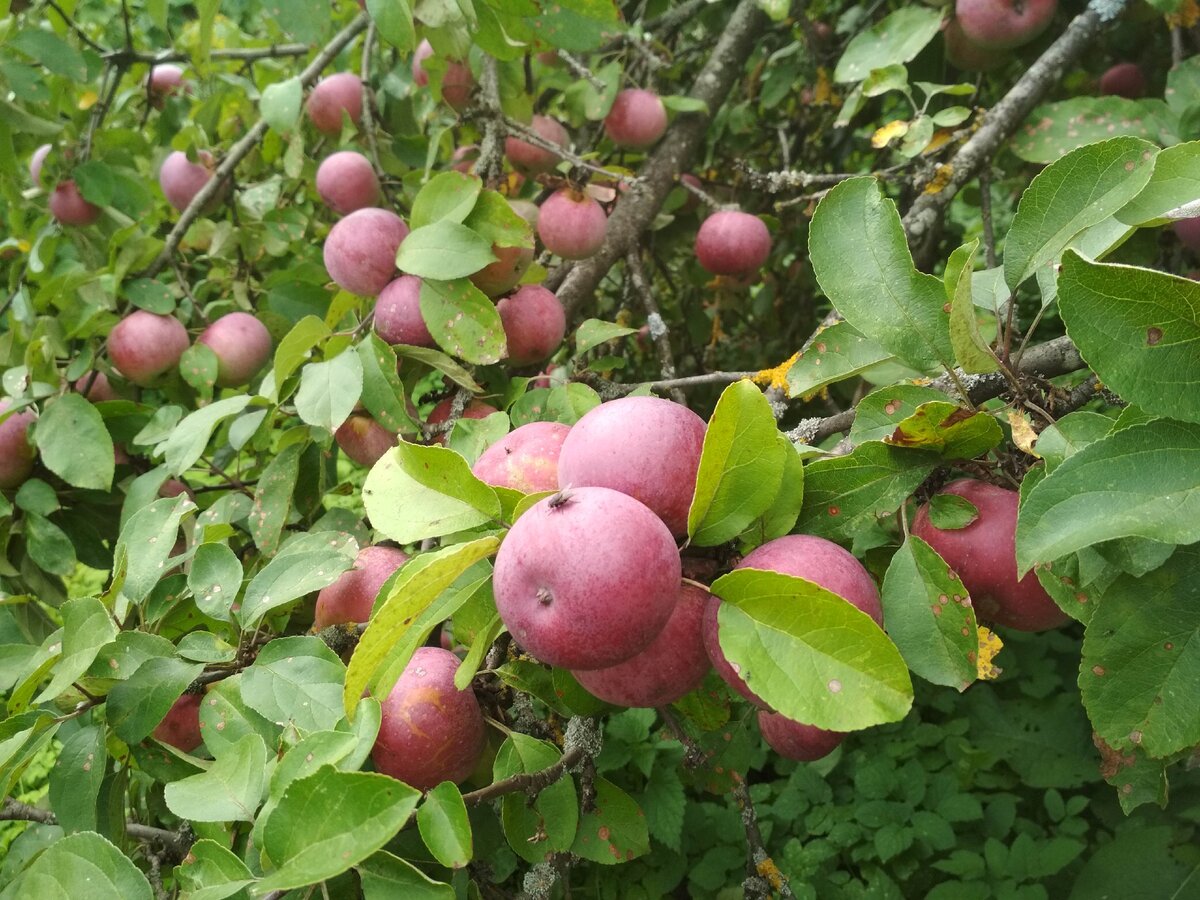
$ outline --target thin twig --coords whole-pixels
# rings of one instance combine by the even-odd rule
[[[503,122],[509,132],[518,136],[524,141],[553,154],[577,167],[593,173],[601,175],[608,179],[632,184],[637,180],[635,176],[631,176],[595,165],[566,148],[547,140],[526,125],[510,117],[504,117]]]
[[[127,834],[136,840],[158,844],[171,852],[177,860],[182,860],[187,852],[187,848],[182,841],[179,834],[170,830],[143,825],[135,822],[127,822],[125,828]],[[53,812],[29,805],[7,797],[0,811],[0,821],[28,821],[44,824],[57,824],[57,819]]]
[[[362,130],[366,137],[373,169],[382,189],[390,202],[393,198],[388,181],[380,160],[374,117],[374,93],[370,86],[370,69],[376,34],[376,27],[373,20],[368,26],[363,42],[360,74],[363,96]]]
[[[87,35],[71,16],[67,14],[55,0],[46,0],[48,6],[52,9],[62,18],[64,22],[85,44],[98,53],[102,54],[106,54],[110,52]]]
[[[252,62],[264,59],[292,57],[305,55],[313,49],[309,44],[291,43],[289,44],[273,44],[267,47],[229,48],[214,48],[209,52],[210,59]],[[190,62],[192,58],[188,53],[172,51],[155,52],[143,52],[127,49],[110,51],[96,48],[107,61],[129,64],[142,63],[153,65],[171,62]]]
[[[579,60],[563,49],[557,49],[557,55],[577,77],[588,82],[599,92],[603,93],[606,89],[605,83],[598,78]]]
[[[642,262],[640,251],[635,249],[630,251],[626,258],[626,264],[632,290],[637,294],[646,311],[650,338],[653,342],[659,358],[661,371],[664,380],[672,380],[676,378],[676,366],[670,340],[669,330],[662,315]],[[675,402],[687,406],[686,396],[679,387],[666,390]]]
[[[767,900],[776,893],[782,898],[795,898],[787,880],[766,850],[748,785],[738,773],[734,772],[732,793],[738,806],[745,833],[747,846],[746,879],[743,883],[744,894],[747,900]]]

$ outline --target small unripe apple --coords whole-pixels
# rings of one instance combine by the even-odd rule
[[[1135,63],[1126,62],[1114,65],[1101,75],[1099,82],[1099,90],[1101,95],[1113,95],[1131,99],[1139,99],[1145,96],[1147,85],[1144,73],[1140,66]]]
[[[657,397],[626,397],[605,402],[586,413],[572,428],[563,446],[559,462],[559,487],[565,490],[597,485],[619,491],[640,501],[664,521],[673,535],[680,536],[686,534],[688,513],[695,490],[697,472],[707,425],[700,416],[682,405]]]
[[[537,226],[538,235],[547,249],[565,259],[575,260],[588,258],[596,253],[603,245],[607,229],[607,216],[598,202],[587,194],[570,188],[563,188],[546,199],[540,207]]]
[[[391,210],[369,207],[352,212],[337,222],[330,231],[324,243],[323,254],[325,266],[331,277],[341,288],[361,296],[377,296],[393,278],[396,268],[396,252],[409,231],[409,226]]]
[[[26,408],[9,416],[0,423],[0,488],[9,489],[18,487],[30,477],[34,468],[35,450],[27,436],[29,426],[35,421],[36,417],[32,409]],[[0,402],[0,414],[6,412],[12,405],[10,398],[2,398]]]
[[[84,199],[73,180],[68,180],[58,184],[49,197],[48,206],[51,214],[61,225],[84,226],[94,223],[101,215],[102,209]]]
[[[558,490],[558,461],[562,445],[570,429],[568,425],[551,422],[530,422],[515,429],[499,441],[487,448],[474,464],[472,471],[476,477],[488,484],[528,493]]]
[[[1176,235],[1182,243],[1194,253],[1200,254],[1200,217],[1193,217],[1175,221],[1173,227]]]
[[[761,545],[745,557],[735,568],[750,568],[776,572],[805,579],[845,599],[882,626],[883,616],[878,590],[870,575],[856,558],[837,544],[819,537],[804,535],[788,535]],[[767,705],[749,685],[754,679],[754,673],[743,673],[728,660],[720,646],[718,630],[720,601],[714,597],[706,610],[703,628],[705,645],[716,672],[733,688],[744,697],[759,706]]]
[[[344,572],[332,583],[319,592],[314,613],[314,628],[320,629],[332,624],[368,622],[376,599],[385,581],[410,558],[401,550],[384,546],[367,545],[360,550],[351,569]]]
[[[97,371],[80,377],[74,384],[75,389],[86,397],[92,403],[119,399],[117,393],[112,387],[106,375],[102,372]]]
[[[232,312],[221,317],[208,326],[198,339],[198,343],[202,343],[212,349],[218,360],[218,373],[216,384],[222,387],[234,387],[246,384],[260,371],[271,357],[271,337],[265,325],[255,317],[245,312]]]
[[[582,686],[595,696],[607,702],[626,707],[662,707],[674,702],[698,687],[711,667],[702,637],[702,620],[706,604],[711,595],[701,587],[685,583],[680,588],[674,610],[661,632],[645,649],[624,662],[608,668],[573,673]]]
[[[372,416],[361,414],[351,414],[335,432],[335,440],[343,452],[351,459],[361,465],[371,467],[389,450],[397,445],[399,437],[380,425]]]
[[[423,39],[415,50],[411,64],[411,72],[414,83],[420,87],[426,87],[429,82],[429,75],[423,67],[423,61],[434,55],[434,50],[428,39]]]
[[[161,722],[154,729],[151,736],[160,742],[171,745],[188,754],[197,748],[203,741],[199,718],[199,713],[202,700],[202,694],[184,694],[177,699]]]
[[[668,124],[667,110],[659,96],[651,91],[639,89],[626,89],[618,93],[611,109],[604,121],[605,132],[616,146],[632,149],[645,149],[655,144],[665,132]]]
[[[1058,0],[956,0],[955,17],[966,37],[980,47],[996,50],[1011,49],[1024,45],[1035,39],[1048,27],[1056,12]]]
[[[653,512],[629,496],[604,488],[586,487],[560,492],[535,504],[519,518],[507,534],[496,557],[493,581],[497,610],[515,640],[538,660],[553,666],[583,670],[606,668],[628,660],[649,645],[665,626],[677,601],[681,569],[679,554],[671,534]]]
[[[695,251],[698,262],[709,272],[719,275],[741,276],[758,271],[768,257],[771,249],[771,239],[765,223],[756,216],[736,210],[722,210],[714,213],[703,221],[695,239]]]
[[[308,117],[318,131],[328,135],[337,135],[342,132],[344,112],[356,127],[360,122],[362,114],[363,86],[359,76],[346,72],[334,74],[320,80],[311,91],[306,106]]]
[[[217,164],[215,159],[208,150],[199,150],[197,163],[190,162],[183,151],[175,151],[168,155],[161,166],[159,174],[160,185],[167,200],[176,210],[184,211],[213,176]],[[214,206],[220,202],[220,197],[215,197],[209,206]]]
[[[108,353],[113,366],[128,380],[143,387],[152,385],[164,373],[176,366],[190,342],[185,326],[172,316],[158,315],[139,308],[115,325],[108,336]]]
[[[1063,625],[1070,619],[1054,602],[1042,587],[1035,573],[1030,572],[1018,581],[1015,551],[1015,537],[1019,500],[1017,492],[973,479],[960,479],[945,486],[939,493],[962,497],[974,505],[978,512],[977,518],[964,528],[943,530],[934,526],[930,518],[928,504],[922,505],[913,521],[912,534],[927,542],[962,580],[977,615],[981,620],[1022,631],[1043,631]]]
[[[562,344],[566,330],[565,311],[555,294],[540,285],[524,285],[514,293],[500,300],[496,305],[505,333],[508,350],[508,362],[515,366],[524,366],[545,361]]]
[[[489,297],[496,297],[513,289],[518,283],[533,261],[533,249],[522,247],[501,247],[493,244],[492,252],[498,259],[469,277],[473,284]]]
[[[461,419],[483,419],[492,414],[498,412],[496,408],[478,399],[471,399],[465,407]],[[445,398],[436,405],[430,413],[427,419],[427,424],[432,425],[441,424],[449,420],[452,407],[452,398]],[[444,445],[448,438],[448,432],[444,432],[437,435],[434,439],[436,443]]]
[[[381,725],[371,754],[376,770],[421,790],[429,790],[444,781],[461,782],[474,771],[486,746],[485,722],[478,702],[470,686],[459,692],[453,681],[461,660],[452,653],[437,647],[421,647],[416,650],[401,676],[382,704]]]
[[[505,142],[505,153],[513,167],[528,174],[547,172],[555,168],[561,158],[551,151],[527,142],[517,137],[509,136]],[[556,119],[546,116],[534,115],[530,127],[541,139],[566,149],[570,142],[569,134],[563,125]]]
[[[345,215],[363,208],[374,207],[379,203],[381,196],[380,184],[370,161],[362,154],[352,151],[341,151],[328,156],[318,168],[315,180],[316,189],[323,202],[335,212]]]
[[[376,332],[387,344],[404,344],[426,347],[437,346],[422,316],[420,306],[421,279],[411,275],[402,275],[385,286],[378,296],[375,307],[374,326]]]
[[[469,66],[462,62],[456,61],[448,61],[441,85],[442,94],[444,101],[457,112],[462,113],[469,105],[471,94],[475,85],[475,80]]]
[[[52,144],[43,144],[36,149],[30,158],[29,167],[32,182],[36,185],[40,184],[40,177],[42,168],[45,160],[52,148]]]
[[[826,730],[789,719],[777,713],[761,710],[757,714],[762,736],[770,747],[781,756],[793,760],[811,762],[825,757],[840,745],[846,737],[846,733]]]
[[[974,43],[964,34],[960,25],[956,19],[949,19],[943,23],[942,29],[946,59],[950,64],[963,71],[976,72],[989,72],[1003,66],[1012,59],[1012,55],[1006,51],[986,48]]]
[[[189,87],[183,76],[183,69],[177,65],[169,64],[159,64],[151,67],[147,77],[147,85],[151,103],[157,108],[161,108],[165,97],[176,93],[187,92]]]

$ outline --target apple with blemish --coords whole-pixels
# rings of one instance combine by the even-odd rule
[[[397,445],[399,440],[398,436],[385,428],[369,415],[354,413],[349,416],[343,424],[336,429],[334,436],[339,448],[351,459],[360,465],[371,467],[389,450]]]
[[[30,477],[34,468],[35,450],[28,437],[27,433],[30,426],[36,419],[35,413],[29,407],[7,416],[0,423],[0,489],[10,489],[18,487]],[[13,406],[11,398],[2,398],[0,402],[0,414],[6,413]]]
[[[618,93],[604,122],[605,133],[617,146],[630,149],[646,149],[654,145],[665,133],[668,123],[667,111],[660,97],[652,91],[640,89],[626,89]]]
[[[680,558],[672,534],[652,511],[626,494],[599,487],[584,487],[559,492],[536,503],[515,522],[503,541],[496,557],[493,582],[497,610],[515,641],[537,659],[549,665],[580,670],[607,668],[628,660],[646,648],[664,628],[677,602],[681,570]]]
[[[604,243],[607,230],[607,216],[598,202],[586,193],[570,188],[562,188],[544,201],[538,211],[537,232],[546,248],[556,255],[569,260],[584,259],[594,255]]]
[[[226,314],[209,325],[198,339],[198,343],[206,345],[212,350],[218,361],[217,385],[221,387],[234,387],[246,384],[265,366],[271,355],[271,337],[265,325],[252,315],[240,311]]]
[[[558,490],[558,461],[562,446],[571,426],[552,422],[531,422],[517,428],[485,450],[472,467],[473,474],[482,481],[493,486],[509,488],[527,493]]]
[[[561,158],[552,151],[511,135],[505,140],[505,152],[508,159],[515,169],[531,175],[550,171],[556,167]],[[570,145],[570,138],[566,129],[558,120],[548,116],[534,115],[529,128],[544,141],[565,149]]]
[[[203,741],[199,718],[202,694],[184,694],[176,700],[163,719],[152,731],[151,736],[160,742],[171,745],[184,752],[189,753],[197,748]]]
[[[811,762],[822,758],[833,752],[844,740],[848,733],[827,730],[786,718],[780,714],[761,709],[758,713],[758,723],[764,740],[779,755],[792,760]]]
[[[965,37],[973,43],[985,49],[998,50],[1012,49],[1028,43],[1036,38],[1048,27],[1054,16],[1057,8],[1057,0],[955,0],[955,17]]]
[[[342,72],[325,77],[316,84],[310,93],[306,106],[308,117],[316,129],[325,135],[336,136],[342,132],[344,113],[356,127],[360,123],[362,114],[363,86],[360,78],[352,73]]]
[[[662,707],[674,702],[699,687],[711,665],[703,643],[702,622],[706,605],[711,596],[708,591],[697,585],[682,583],[674,610],[661,632],[644,650],[624,662],[608,668],[573,673],[583,687],[595,696],[607,702],[626,707]]]
[[[71,226],[84,226],[92,224],[100,217],[102,209],[84,199],[73,179],[59,183],[53,190],[48,201],[48,207],[51,214],[60,224]]]
[[[969,594],[976,614],[980,620],[1022,631],[1043,631],[1061,626],[1071,620],[1046,593],[1033,571],[1018,580],[1015,545],[1019,498],[1017,492],[974,479],[959,479],[945,486],[939,493],[964,498],[976,507],[978,516],[965,527],[957,529],[939,529],[931,521],[928,503],[921,506],[913,520],[912,534],[928,543],[960,578]]]
[[[540,285],[526,285],[497,302],[497,310],[505,333],[508,352],[507,360],[513,366],[525,366],[541,362],[549,358],[562,343],[566,330],[565,311],[555,294]]]
[[[351,213],[338,221],[330,231],[324,243],[323,258],[327,271],[338,286],[359,296],[377,296],[395,275],[397,250],[409,231],[408,225],[394,213],[383,208],[368,207]]]
[[[409,559],[408,555],[399,549],[383,546],[365,546],[359,552],[352,567],[319,592],[314,613],[314,628],[318,629],[335,624],[368,622],[376,599],[385,581]]]
[[[445,781],[458,783],[466,779],[476,767],[486,747],[486,730],[482,711],[470,686],[460,692],[453,684],[460,661],[457,656],[439,647],[420,647],[415,651],[396,684],[382,703],[380,728],[371,754],[376,770],[421,790],[428,790]]]
[[[707,425],[700,416],[680,404],[657,397],[626,397],[603,403],[589,411],[573,426],[563,446],[559,462],[559,487],[565,489],[594,486],[614,489],[635,498],[659,516],[675,536],[686,534],[688,513],[695,490],[697,473]]]
[[[707,217],[702,224],[695,239],[694,249],[698,262],[708,271],[716,275],[743,276],[759,270],[768,257],[771,249],[771,238],[765,223],[757,216],[735,210],[720,210]]]
[[[388,344],[404,344],[431,348],[437,346],[424,320],[420,310],[421,279],[411,275],[403,275],[384,286],[376,301],[373,322],[376,333]]]
[[[466,405],[460,418],[479,420],[499,411],[498,409],[478,399],[471,399]],[[446,398],[435,405],[426,420],[428,425],[439,425],[449,421],[453,402],[452,398]],[[433,440],[438,444],[445,445],[449,432],[439,432]]]
[[[132,383],[145,387],[153,385],[163,374],[177,366],[182,355],[190,344],[184,325],[172,316],[160,315],[138,309],[116,324],[108,336],[108,357],[115,368]]]
[[[362,154],[352,151],[339,151],[324,159],[316,172],[315,185],[319,196],[330,209],[339,214],[346,215],[360,209],[377,206],[381,197],[380,183],[371,162]]]

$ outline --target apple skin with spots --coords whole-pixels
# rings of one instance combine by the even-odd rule
[[[377,298],[374,313],[374,328],[379,337],[389,344],[402,344],[432,348],[437,346],[423,318],[420,308],[420,294],[423,281],[416,276],[403,275],[385,285]]]
[[[982,621],[1022,631],[1042,631],[1065,625],[1070,619],[1051,599],[1032,571],[1017,580],[1015,544],[1019,499],[1017,492],[974,479],[960,479],[945,486],[939,493],[962,497],[977,507],[978,517],[964,528],[951,530],[938,529],[932,524],[927,503],[919,509],[913,522],[911,533],[927,542],[960,578],[970,595],[977,617]]]
[[[203,698],[201,694],[184,694],[177,699],[164,718],[154,729],[151,736],[160,742],[171,745],[184,752],[189,753],[196,749],[203,741],[199,717],[200,706]]]
[[[517,490],[526,493],[558,490],[558,461],[562,446],[571,426],[552,422],[531,422],[517,428],[488,448],[479,456],[472,469],[474,475],[489,485]]]
[[[319,591],[314,614],[314,628],[319,629],[335,624],[368,622],[378,593],[383,585],[410,557],[399,549],[383,546],[365,546],[359,552],[352,567],[344,572],[332,583]]]
[[[543,362],[551,356],[563,342],[567,326],[565,311],[555,294],[540,285],[530,284],[523,286],[497,303],[497,310],[505,333],[509,365],[521,367]]]
[[[444,781],[461,782],[472,774],[486,747],[486,727],[480,706],[471,688],[459,691],[454,687],[454,676],[460,664],[459,657],[439,647],[421,647],[416,650],[397,683],[383,701],[380,729],[371,755],[377,770],[421,790],[429,790]]]

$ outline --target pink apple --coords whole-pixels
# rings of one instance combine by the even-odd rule
[[[415,50],[411,64],[411,72],[414,83],[420,87],[426,87],[429,82],[429,76],[423,66],[424,60],[434,55],[433,47],[427,39],[423,39]]]
[[[846,733],[826,730],[791,720],[777,713],[762,710],[758,711],[758,721],[763,737],[771,748],[781,756],[793,760],[809,762],[825,757],[840,745],[846,737]]]
[[[171,745],[188,754],[197,748],[203,741],[199,718],[199,714],[202,698],[202,694],[183,694],[174,703],[164,718],[154,729],[151,736],[160,742]]]
[[[377,296],[393,278],[396,268],[395,260],[398,248],[409,232],[409,226],[391,210],[369,207],[352,212],[337,222],[330,231],[325,241],[323,252],[324,263],[332,279],[343,289],[361,296]]]
[[[533,261],[533,249],[524,247],[501,247],[493,244],[492,253],[497,257],[496,261],[470,276],[471,282],[489,297],[496,297],[513,289],[518,283]]]
[[[37,418],[32,408],[26,408],[5,418],[0,424],[0,488],[9,489],[18,487],[30,477],[34,468],[35,450],[28,438],[28,428]],[[13,406],[10,398],[2,398],[0,402],[0,414],[4,413]]]
[[[367,622],[381,588],[391,575],[409,559],[408,555],[401,550],[389,547],[367,545],[360,550],[352,568],[342,573],[337,580],[320,591],[316,602],[313,628],[320,629],[333,624]]]
[[[161,166],[159,174],[160,185],[167,200],[176,210],[183,211],[189,206],[194,198],[212,178],[217,165],[216,160],[208,150],[201,150],[197,152],[198,161],[194,163],[189,161],[185,153],[181,151],[175,151],[168,155]],[[208,206],[218,205],[221,197],[216,195]]]
[[[540,207],[537,226],[538,234],[547,249],[565,259],[575,260],[588,258],[596,253],[603,245],[607,229],[607,216],[598,202],[585,193],[569,188],[563,188],[546,199]]]
[[[948,19],[942,26],[946,60],[952,65],[961,70],[971,72],[989,72],[1004,66],[1013,58],[1011,53],[1003,50],[988,49],[976,44],[966,37],[957,19]]]
[[[980,47],[996,50],[1011,49],[1024,45],[1035,39],[1048,27],[1054,16],[1057,8],[1057,0],[956,0],[955,15],[965,37]]]
[[[73,180],[68,180],[58,184],[49,197],[48,206],[51,214],[61,225],[84,226],[92,224],[100,217],[102,209],[84,199]]]
[[[562,344],[566,329],[565,311],[554,293],[539,285],[525,285],[512,294],[500,300],[496,306],[505,332],[508,350],[508,362],[515,366],[524,366],[545,361]]]
[[[567,425],[550,422],[531,422],[517,428],[483,452],[472,468],[473,474],[482,481],[494,486],[510,488],[526,493],[558,490],[558,460],[562,445],[570,429]]]
[[[272,344],[269,332],[260,320],[245,312],[234,312],[223,316],[208,326],[198,339],[198,343],[204,344],[212,349],[218,360],[218,374],[216,384],[222,387],[234,387],[246,384],[260,371],[270,358]]]
[[[102,372],[97,371],[80,377],[74,384],[75,390],[81,393],[92,403],[119,399],[118,395],[111,385],[106,375]]]
[[[660,97],[652,91],[638,89],[626,89],[618,93],[611,109],[604,121],[605,132],[616,146],[633,149],[646,149],[654,145],[665,133],[668,123],[667,111]]]
[[[1145,74],[1138,64],[1127,62],[1114,65],[1101,75],[1099,82],[1099,90],[1101,95],[1113,95],[1131,99],[1139,99],[1145,96],[1147,86]]]
[[[557,154],[516,137],[510,135],[505,142],[505,153],[513,167],[528,174],[547,172],[555,168],[561,159]],[[570,137],[563,125],[556,119],[546,116],[534,115],[530,127],[541,139],[566,149],[570,143]]]
[[[362,208],[375,207],[381,199],[380,184],[370,161],[362,154],[352,151],[341,151],[328,156],[318,168],[315,180],[316,189],[323,202],[336,213],[346,215]]]
[[[410,275],[402,275],[385,286],[378,296],[375,307],[374,326],[376,332],[387,344],[403,344],[433,348],[437,346],[421,314],[419,301],[422,282],[420,278]]]
[[[441,85],[442,96],[446,103],[459,113],[463,112],[468,106],[475,83],[473,75],[469,67],[465,63],[456,61],[448,61]]]
[[[371,416],[363,414],[352,414],[335,432],[335,439],[342,451],[351,459],[360,465],[371,467],[389,450],[398,444],[398,437],[381,425]]]
[[[343,112],[357,127],[362,117],[363,86],[359,76],[346,72],[334,74],[320,80],[312,90],[307,101],[307,112],[310,120],[318,131],[328,135],[339,135],[343,127]]]
[[[760,218],[740,211],[723,210],[714,213],[704,220],[695,238],[695,253],[700,264],[711,273],[719,275],[743,276],[758,271],[768,257],[771,249],[771,239],[766,226]]]
[[[185,326],[172,316],[159,315],[138,309],[115,325],[108,336],[108,354],[113,366],[132,383],[145,387],[154,384],[161,375],[176,366],[190,342]]]
[[[178,93],[185,93],[189,91],[190,86],[183,76],[183,69],[176,65],[167,63],[152,66],[147,78],[147,85],[151,100],[151,104],[158,108],[162,108],[164,97]]]
[[[482,419],[498,411],[496,408],[478,399],[472,399],[465,407],[461,418],[468,419]],[[452,404],[452,398],[445,398],[434,407],[427,419],[427,424],[432,425],[441,424],[449,420]],[[444,445],[448,437],[448,432],[441,432],[434,438],[434,442]]]

